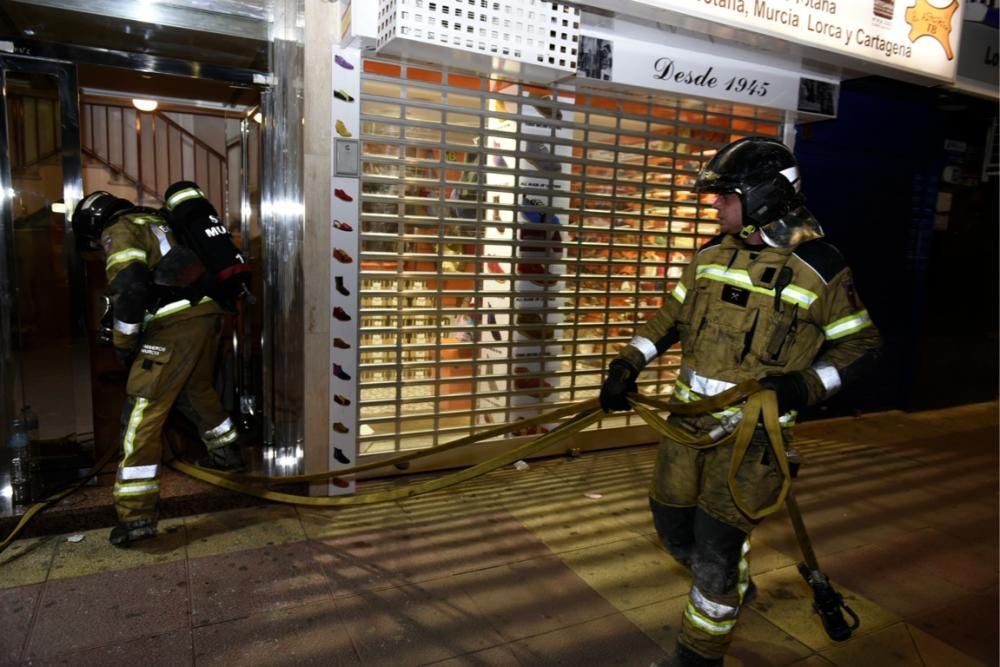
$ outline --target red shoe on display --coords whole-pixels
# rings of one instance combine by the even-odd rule
[[[348,253],[343,250],[338,248],[333,251],[333,257],[337,260],[342,263],[352,263],[353,259]]]
[[[352,225],[348,224],[336,219],[333,220],[332,226],[336,229],[347,232],[353,231]]]
[[[338,188],[334,192],[335,196],[344,201],[349,202],[353,201],[353,197],[342,189]]]

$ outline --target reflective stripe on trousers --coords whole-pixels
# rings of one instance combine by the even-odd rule
[[[706,593],[693,584],[682,619],[682,626],[679,641],[687,647],[706,657],[721,657],[727,653],[749,583],[749,573],[747,555],[750,550],[749,536],[742,544],[735,589],[717,595]]]

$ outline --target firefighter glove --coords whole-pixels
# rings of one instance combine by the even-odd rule
[[[777,397],[779,413],[784,414],[792,410],[800,410],[808,406],[809,402],[808,386],[802,372],[791,372],[791,373],[771,375],[766,376],[760,380],[760,384],[766,388],[774,391]]]
[[[621,411],[631,410],[626,394],[637,392],[636,378],[640,372],[630,363],[624,359],[618,358],[609,364],[607,376],[602,386],[599,399],[601,408],[606,412]]]

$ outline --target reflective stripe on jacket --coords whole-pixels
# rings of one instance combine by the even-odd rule
[[[166,222],[158,215],[150,211],[137,211],[118,216],[102,233],[102,244],[106,258],[105,266],[108,285],[114,283],[116,276],[133,263],[140,262],[152,273],[160,261],[177,242]],[[221,313],[219,306],[206,296],[194,305],[187,301],[158,304],[156,312],[147,312],[144,326],[153,320],[169,317],[183,319],[210,313]],[[139,334],[138,325],[116,322],[113,334],[116,347],[129,347],[126,341]]]
[[[733,235],[719,235],[701,248],[661,307],[647,322],[639,326],[631,343],[619,354],[641,370],[662,351],[663,343],[676,331],[683,347],[683,366],[702,378],[710,378],[720,386],[777,373],[812,369],[807,375],[811,404],[841,389],[844,370],[881,345],[879,334],[855,290],[851,271],[836,248],[822,240],[811,241],[794,248],[748,247]]]

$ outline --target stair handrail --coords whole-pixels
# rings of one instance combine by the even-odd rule
[[[141,126],[144,117],[153,120],[153,138],[155,151],[156,136],[155,129],[157,120],[162,121],[167,128],[168,134],[171,129],[180,134],[182,141],[188,141],[195,151],[203,150],[206,156],[206,163],[211,167],[213,159],[217,161],[220,169],[220,187],[222,191],[219,198],[221,206],[220,216],[225,220],[228,214],[227,180],[228,162],[226,157],[212,146],[159,110],[148,112],[135,109],[131,105],[89,101],[83,103],[83,107],[91,110],[91,114],[81,113],[81,119],[92,118],[98,108],[103,108],[107,119],[109,110],[118,109],[122,113],[122,165],[115,164],[111,156],[110,123],[105,121],[107,156],[103,156],[97,151],[94,124],[92,120],[87,132],[81,132],[81,150],[146,193],[162,203],[162,193],[158,192],[156,175],[157,163],[155,156],[152,162],[154,166],[154,183],[151,187],[142,175],[141,156],[137,157],[138,173],[134,176],[127,171],[124,151],[126,143],[124,137],[126,130],[124,120],[126,111],[134,112]],[[168,175],[170,168],[170,154],[168,145],[167,156]],[[207,184],[198,183],[208,192]]]

